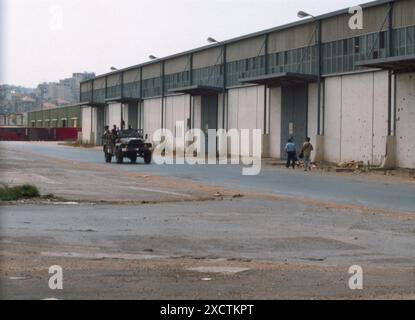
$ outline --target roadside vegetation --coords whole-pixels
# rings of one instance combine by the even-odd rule
[[[26,184],[25,185],[10,187],[6,185],[0,185],[0,201],[14,201],[22,199],[28,199],[40,197],[40,193],[37,187],[32,185]]]

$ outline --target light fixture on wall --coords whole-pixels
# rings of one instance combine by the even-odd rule
[[[208,42],[213,44],[214,43],[218,43],[220,42],[215,39],[211,37],[208,37],[207,39],[207,43]]]
[[[310,17],[315,19],[316,18],[312,15],[304,11],[298,11],[297,16],[302,19],[303,18]]]

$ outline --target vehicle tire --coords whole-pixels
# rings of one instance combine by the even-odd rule
[[[150,164],[152,161],[152,155],[151,151],[147,150],[145,150],[144,153],[144,160],[145,164]]]
[[[135,164],[137,160],[137,159],[136,155],[135,157],[131,157],[130,159],[132,164]]]
[[[112,159],[112,155],[106,152],[105,153],[105,159],[106,163],[111,163]]]
[[[121,150],[118,150],[116,154],[117,162],[118,164],[122,164],[123,162],[123,155]]]

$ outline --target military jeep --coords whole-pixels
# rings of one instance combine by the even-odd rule
[[[103,139],[103,149],[105,157],[105,161],[110,164],[114,156],[117,163],[122,164],[125,158],[129,158],[132,163],[136,163],[138,157],[143,157],[145,164],[150,164],[152,160],[152,144],[145,141],[143,134],[143,130],[130,129],[121,131],[116,135],[109,133],[104,134]]]

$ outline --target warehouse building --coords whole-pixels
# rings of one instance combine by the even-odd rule
[[[336,162],[356,160],[384,167],[392,166],[415,168],[415,59],[415,0],[378,0],[363,5],[363,29],[351,29],[348,22],[352,16],[348,9],[306,19],[290,24],[188,51],[109,73],[81,83],[82,125],[82,139],[87,143],[99,143],[105,125],[116,125],[120,127],[122,122],[144,130],[150,136],[159,128],[174,130],[175,121],[183,121],[188,128],[211,129],[258,129],[262,131],[263,157],[284,158],[283,148],[288,137],[294,137],[297,144],[301,144],[306,136],[310,136],[316,148],[315,159]]]
[[[81,106],[77,105],[73,105],[71,106],[66,106],[52,109],[48,109],[36,111],[29,112],[27,113],[26,126],[30,128],[72,128],[81,129],[82,121],[82,117]]]

